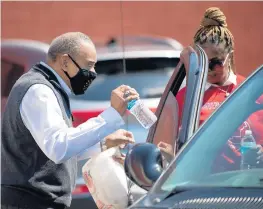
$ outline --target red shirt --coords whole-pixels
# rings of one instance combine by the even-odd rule
[[[259,111],[249,116],[249,117],[238,129],[228,141],[227,145],[227,149],[223,149],[222,152],[221,157],[229,163],[231,164],[235,163],[236,157],[240,157],[239,148],[234,143],[240,144],[240,141],[246,130],[252,130],[253,135],[257,141],[258,144],[263,144],[263,132],[262,134],[263,126],[263,111]],[[219,88],[212,86],[204,92],[204,100],[200,115],[200,124],[202,124],[217,108],[226,98],[226,92],[230,93],[234,91],[245,79],[242,75],[237,75],[237,85],[231,84],[227,86],[223,86]],[[177,93],[176,99],[178,103],[180,124],[181,124],[182,114],[184,104],[184,100],[186,92],[186,86]],[[258,101],[263,104],[263,95]]]
[[[237,75],[237,85],[232,84],[228,86],[224,86],[219,89],[220,88],[211,86],[208,90],[205,91],[204,96],[204,100],[200,115],[200,124],[202,124],[226,98],[226,92],[230,93],[236,89],[245,79],[245,78],[239,75]],[[184,100],[186,92],[186,87],[183,87],[178,93],[176,97],[176,99],[178,103],[179,113],[179,117],[181,123],[181,121],[182,113],[184,104]]]

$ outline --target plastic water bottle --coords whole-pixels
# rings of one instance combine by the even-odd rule
[[[255,156],[257,149],[257,145],[255,140],[252,134],[252,131],[250,130],[246,130],[245,132],[245,136],[242,138],[241,142],[241,146],[240,150],[241,152],[241,167],[240,165],[241,170],[244,170],[253,168],[255,166],[252,166],[250,162],[251,162],[251,159],[254,153]],[[254,164],[253,161],[252,163]]]
[[[129,102],[127,108],[136,118],[139,122],[145,129],[149,129],[157,120],[157,118],[155,114],[147,107],[144,104],[140,99],[136,100],[133,100]]]

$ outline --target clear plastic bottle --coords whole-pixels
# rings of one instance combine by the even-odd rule
[[[145,129],[149,129],[157,120],[157,118],[155,114],[147,107],[144,104],[140,99],[136,100],[133,100],[129,102],[127,108],[136,118]]]
[[[253,154],[253,152],[256,152],[257,148],[256,140],[254,138],[251,130],[246,130],[245,132],[245,136],[242,138],[241,143],[241,149],[240,147],[241,155],[241,164],[240,166],[241,170],[244,170],[253,168],[249,161],[251,161],[251,154]]]

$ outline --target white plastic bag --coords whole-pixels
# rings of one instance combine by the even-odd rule
[[[82,171],[83,177],[90,192],[96,204],[99,209],[122,209],[126,208],[128,203],[128,199],[127,195],[128,191],[127,178],[122,165],[112,159],[113,156],[121,156],[119,148],[115,147],[102,152],[92,158],[83,166]]]

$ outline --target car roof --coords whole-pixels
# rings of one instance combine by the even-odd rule
[[[166,49],[163,47],[146,47],[140,46],[140,48],[137,48],[133,46],[128,46],[130,47],[125,47],[124,51],[120,48],[113,48],[115,49],[107,48],[98,48],[97,50],[98,58],[97,56],[98,61],[114,60],[126,58],[124,59],[150,58],[179,58],[180,56],[181,51],[176,51],[168,48]]]
[[[125,36],[124,38],[118,37],[112,38],[105,44],[99,43],[95,43],[97,51],[98,57],[98,61],[109,60],[113,60],[125,58],[127,59],[131,58],[175,58],[173,57],[179,58],[181,52],[183,48],[182,44],[177,41],[173,39],[164,37],[138,36]],[[1,45],[2,50],[8,50],[9,53],[19,54],[19,49],[24,52],[35,54],[43,54],[42,56],[47,54],[49,46],[49,44],[42,42],[34,40],[18,39],[8,39],[6,40],[2,40]],[[125,43],[124,48],[123,43]]]
[[[5,49],[6,48],[16,48],[14,49],[21,48],[31,50],[42,51],[47,53],[49,46],[49,44],[39,41],[34,40],[20,39],[5,39],[1,41],[1,48]]]
[[[162,37],[140,36],[126,36],[124,37],[118,37],[110,39],[106,44],[97,44],[95,43],[97,51],[98,56],[98,60],[102,61],[103,60],[110,60],[126,58],[126,59],[139,58],[179,58],[181,52],[183,48],[182,44],[175,40],[170,38]]]
[[[46,60],[45,59],[48,51],[49,45],[45,43],[39,41],[18,39],[11,39],[7,40],[2,40],[1,43],[1,59],[16,61],[16,65],[17,64],[23,65],[25,68],[29,68],[37,62]]]

